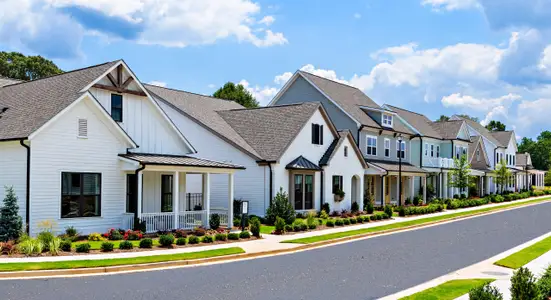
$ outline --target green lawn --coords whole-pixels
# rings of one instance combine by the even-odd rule
[[[523,266],[533,260],[547,252],[551,250],[551,237],[549,237],[541,241],[540,241],[533,245],[523,249],[511,255],[494,263],[497,265],[509,268],[516,269]]]
[[[473,288],[483,285],[490,282],[495,281],[492,279],[466,279],[464,280],[452,280],[444,283],[440,285],[417,293],[410,296],[404,297],[399,300],[451,300],[459,297],[469,292]]]
[[[101,244],[106,241],[81,241],[73,243],[72,248],[76,248],[76,245],[84,243],[89,243],[91,247],[91,250],[100,250],[101,248]],[[119,248],[119,244],[123,241],[107,241],[114,244],[114,248],[117,249]],[[139,245],[140,241],[131,241],[133,245],[136,249]],[[153,239],[153,245],[155,246],[159,246],[159,244],[158,239]]]
[[[538,199],[524,202],[515,203],[511,203],[507,205],[497,206],[492,206],[476,210],[466,211],[445,215],[443,215],[414,220],[367,228],[348,231],[322,235],[304,238],[282,241],[282,243],[290,243],[309,244],[317,242],[341,238],[351,236],[383,231],[393,229],[403,228],[416,225],[430,223],[450,219],[457,217],[461,217],[483,212],[487,212],[500,210],[508,208],[530,204],[549,200],[551,198]]]
[[[264,225],[264,223],[261,227],[261,230],[260,230],[262,234],[270,234],[275,230],[275,226]]]
[[[195,252],[176,254],[140,257],[94,260],[68,261],[44,262],[14,263],[0,263],[0,272],[20,271],[43,270],[70,269],[84,268],[103,267],[116,266],[134,264],[141,264],[174,261],[179,261],[206,258],[245,253],[244,249],[237,247],[231,247],[233,248],[228,248]]]

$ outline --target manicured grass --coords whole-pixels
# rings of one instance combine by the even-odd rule
[[[76,248],[76,245],[84,243],[89,243],[91,247],[91,250],[100,250],[101,248],[101,244],[106,241],[80,241],[78,242],[73,243],[72,248]],[[114,244],[114,248],[117,249],[119,248],[119,244],[123,241],[108,241],[106,242],[110,242]],[[140,241],[131,241],[133,245],[136,249],[139,245]],[[154,246],[158,246],[160,245],[158,241],[158,239],[153,239],[153,244]]]
[[[410,296],[404,297],[399,300],[430,300],[434,299],[441,300],[451,300],[459,297],[467,293],[472,289],[476,287],[481,286],[487,283],[494,281],[494,279],[467,279],[463,280],[452,280],[444,283],[440,285],[417,293]]]
[[[228,248],[186,253],[140,257],[110,259],[92,260],[70,261],[42,262],[16,263],[4,263],[0,264],[0,272],[19,271],[44,270],[71,269],[101,267],[117,266],[133,264],[141,264],[174,261],[179,261],[206,258],[245,253],[244,249],[237,247],[231,247],[233,248]]]
[[[492,206],[476,210],[466,211],[450,214],[431,217],[396,223],[368,228],[354,230],[316,236],[283,241],[281,243],[290,243],[309,244],[317,242],[341,238],[351,236],[382,231],[407,227],[421,224],[425,224],[459,217],[466,216],[483,212],[487,212],[500,210],[508,208],[530,204],[549,200],[549,198],[545,198],[522,202],[499,206]]]
[[[270,234],[275,230],[275,226],[263,225],[262,224],[260,232],[263,234]]]
[[[541,241],[540,241],[533,245],[523,249],[513,254],[494,263],[496,265],[514,269],[520,268],[526,264],[542,255],[547,252],[551,250],[551,237],[549,237]]]

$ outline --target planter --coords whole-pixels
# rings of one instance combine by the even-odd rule
[[[345,198],[342,196],[338,195],[334,194],[334,201],[336,202],[340,202]]]

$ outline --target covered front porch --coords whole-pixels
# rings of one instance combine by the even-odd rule
[[[135,217],[146,225],[146,232],[168,231],[175,229],[192,229],[198,227],[208,228],[210,219],[216,214],[220,217],[220,226],[232,228],[233,224],[234,172],[244,168],[240,166],[185,156],[175,156],[144,154],[127,154],[120,157],[130,166],[134,166],[134,172],[127,173],[127,201],[126,210],[122,218],[122,229],[134,228]],[[217,179],[216,190],[212,186],[213,179]],[[224,188],[220,186],[222,182],[227,183]],[[213,199],[213,192],[217,195]]]

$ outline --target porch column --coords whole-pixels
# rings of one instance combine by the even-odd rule
[[[228,174],[229,194],[228,192],[229,197],[228,202],[229,200],[228,207],[228,227],[230,230],[233,226],[233,209],[234,189],[234,175],[235,174],[232,173]]]
[[[478,196],[483,197],[485,195],[484,190],[484,177],[482,176],[480,176],[479,184],[480,188],[479,191],[480,189],[480,195]]]
[[[443,187],[443,172],[440,172],[438,176],[439,178],[439,198],[444,198]]]
[[[179,215],[178,217],[179,211],[179,172],[175,170],[173,177],[173,203],[174,223],[174,229],[178,229],[179,227]]]
[[[485,186],[486,194],[490,194],[491,193],[490,188],[490,178],[487,176],[485,176]]]
[[[424,176],[422,177],[423,191],[423,203],[426,203],[426,190],[427,180],[426,176]]]
[[[137,216],[140,221],[141,221],[142,212],[143,192],[143,171],[139,171],[137,177],[138,182],[137,187]]]
[[[410,197],[413,202],[414,194],[414,176],[411,176],[410,179]]]
[[[210,173],[205,173],[202,175],[203,187],[203,200],[205,208],[203,208],[206,212],[205,227],[209,226],[210,214]]]
[[[447,172],[444,172],[442,173],[443,177],[443,186],[442,190],[443,198],[446,199],[448,198],[448,176]]]
[[[380,195],[381,193],[381,206],[384,206],[385,194],[385,190],[386,192],[385,186],[386,176],[381,176],[382,186],[381,184],[382,188]]]

